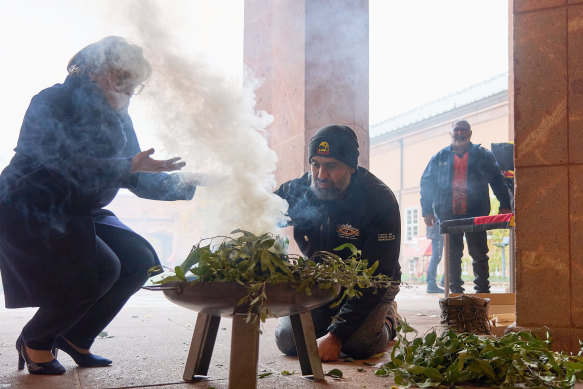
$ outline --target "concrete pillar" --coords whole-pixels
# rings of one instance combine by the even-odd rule
[[[583,1],[568,0],[513,0],[513,69],[516,194],[516,288],[517,312],[516,329],[534,329],[547,326],[551,329],[556,350],[579,351],[578,339],[583,339],[583,151],[583,54]]]
[[[273,124],[269,128],[268,140],[270,147],[278,153],[279,163],[276,178],[278,183],[302,175],[308,168],[306,145],[314,132],[322,126],[332,123],[346,124],[354,129],[359,139],[361,153],[359,161],[360,166],[369,167],[368,101],[369,87],[368,0],[245,0],[244,47],[244,61],[251,73],[263,83],[256,91],[258,109],[266,111],[274,116]]]

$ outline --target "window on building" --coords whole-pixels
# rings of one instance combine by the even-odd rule
[[[415,237],[419,235],[419,207],[413,207],[411,208],[406,208],[405,213],[405,237],[406,241],[411,241]]]

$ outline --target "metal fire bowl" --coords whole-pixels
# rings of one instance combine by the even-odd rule
[[[245,287],[237,283],[231,282],[201,282],[191,283],[184,281],[172,281],[157,287],[146,287],[151,290],[162,290],[166,298],[178,305],[199,312],[211,315],[227,317],[235,315],[248,313],[248,304],[238,305],[239,301],[248,293]],[[334,290],[330,289],[312,288],[309,296],[303,292],[298,292],[291,283],[266,284],[266,305],[270,312],[277,316],[287,316],[309,311],[331,302],[338,294],[340,290],[339,286]]]

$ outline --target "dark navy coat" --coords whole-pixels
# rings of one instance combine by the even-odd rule
[[[509,192],[504,182],[504,177],[498,164],[492,152],[482,147],[478,144],[470,144],[467,171],[467,213],[466,217],[485,216],[490,213],[490,201],[488,185],[490,185],[495,195],[500,202],[500,208],[510,208]],[[422,176],[420,184],[421,196],[422,216],[431,215],[434,211],[439,220],[448,220],[453,218],[453,194],[452,190],[453,180],[453,170],[454,152],[450,145],[441,150],[431,158]]]
[[[366,169],[358,167],[352,177],[343,199],[326,201],[318,199],[310,188],[311,174],[306,172],[301,178],[283,183],[275,193],[289,202],[288,215],[294,228],[294,238],[303,254],[309,258],[318,250],[331,251],[342,244],[351,243],[362,252],[362,259],[368,259],[370,265],[375,261],[379,261],[377,272],[391,277],[395,282],[400,281],[401,275],[399,261],[401,226],[399,207],[393,192],[381,181]],[[339,313],[340,320],[333,322],[327,330],[342,339],[346,339],[359,327],[367,316],[383,298],[383,293],[374,294],[370,291],[365,291],[362,297],[347,300],[342,306]],[[339,255],[346,257],[351,253],[347,251]]]
[[[130,174],[131,158],[141,150],[128,111],[120,112],[112,109],[98,86],[84,75],[69,75],[65,82],[44,90],[33,98],[23,121],[14,157],[0,176],[0,268],[4,290],[6,306],[10,308],[31,306],[56,307],[72,304],[95,298],[98,282],[95,256],[96,252],[94,223],[102,223],[129,230],[113,213],[102,208],[112,201],[120,188],[127,188],[140,197],[159,200],[191,199],[196,187],[180,185],[179,174],[151,173]]]

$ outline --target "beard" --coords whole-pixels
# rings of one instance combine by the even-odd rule
[[[347,174],[341,178],[341,179],[338,183],[334,183],[329,180],[321,180],[313,176],[312,175],[311,185],[310,187],[312,191],[319,199],[324,200],[335,200],[343,198],[344,192],[350,183],[350,179],[351,175],[349,171]],[[317,184],[322,182],[331,183],[332,185],[327,188],[322,188]]]
[[[470,141],[469,137],[461,136],[457,136],[459,137],[454,137],[452,141],[452,146],[457,149],[465,149],[469,146]]]

